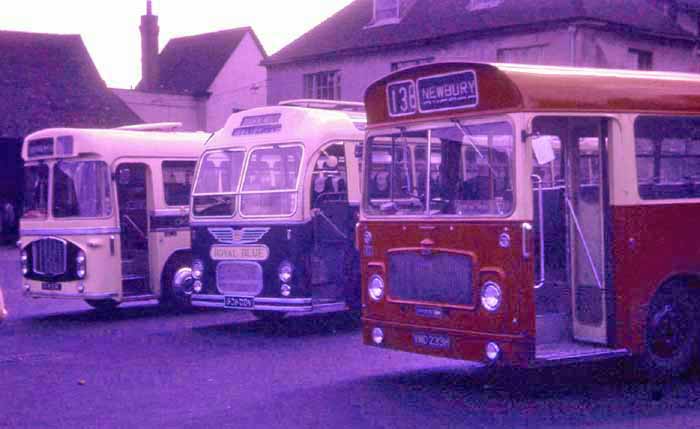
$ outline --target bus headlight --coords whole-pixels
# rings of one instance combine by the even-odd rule
[[[191,274],[193,279],[198,280],[202,279],[204,269],[204,265],[201,259],[194,259],[192,263],[192,270]]]
[[[376,301],[381,300],[384,294],[384,282],[381,276],[377,274],[375,274],[370,277],[368,284],[368,291],[370,298]]]
[[[278,270],[278,274],[279,278],[282,282],[287,283],[291,281],[293,275],[294,269],[294,265],[290,262],[286,260],[279,264]]]
[[[76,274],[78,278],[82,279],[85,277],[86,273],[86,257],[84,252],[79,250],[76,256]]]
[[[372,341],[377,345],[383,344],[382,343],[384,339],[384,333],[382,329],[378,327],[376,327],[372,329]]]
[[[21,253],[20,259],[21,265],[21,271],[24,276],[28,273],[28,255],[26,250],[22,250]]]
[[[496,283],[492,281],[488,281],[483,284],[481,292],[481,302],[483,307],[487,310],[492,312],[497,310],[500,306],[502,299],[502,294],[500,286]]]

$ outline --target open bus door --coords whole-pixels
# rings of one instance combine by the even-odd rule
[[[587,343],[606,345],[611,342],[609,321],[612,316],[609,246],[609,184],[607,166],[608,119],[597,117],[563,117],[541,116],[533,120],[533,132],[535,138],[547,138],[554,156],[551,164],[536,166],[533,171],[536,214],[535,223],[541,238],[537,264],[541,279],[536,282],[537,334],[538,345],[556,343],[560,344]]]
[[[120,163],[116,169],[117,192],[119,207],[120,240],[122,263],[122,273],[123,295],[128,296],[135,296],[151,294],[152,292],[149,280],[149,248],[148,237],[149,233],[148,200],[148,167],[141,163]]]

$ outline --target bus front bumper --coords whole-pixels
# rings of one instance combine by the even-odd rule
[[[481,332],[464,332],[452,329],[447,329],[409,325],[383,321],[362,317],[363,341],[366,345],[442,357],[475,362],[488,365],[528,367],[533,345],[524,336],[496,334]],[[495,357],[488,357],[487,349],[493,351],[494,343],[497,347],[498,352]]]
[[[311,298],[293,298],[259,297],[243,297],[246,301],[250,300],[250,306],[246,306],[240,305],[241,300],[232,300],[228,297],[224,295],[215,295],[193,294],[191,297],[191,302],[193,306],[201,307],[222,308],[236,310],[267,311],[272,311],[298,313],[304,313],[328,311],[343,311],[347,309],[345,302],[318,303],[314,303]]]
[[[25,292],[25,296],[29,298],[45,298],[56,299],[79,300],[104,300],[111,299],[115,300],[118,298],[118,294],[114,293],[100,293],[96,294],[86,293],[81,294],[79,293],[63,293],[37,292]]]

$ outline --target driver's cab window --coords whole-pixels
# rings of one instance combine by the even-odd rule
[[[321,149],[318,157],[314,165],[311,181],[311,205],[314,209],[324,202],[329,201],[347,201],[348,197],[347,192],[347,176],[345,150],[343,142],[336,142],[328,145]]]

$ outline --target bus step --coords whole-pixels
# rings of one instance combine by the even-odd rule
[[[122,278],[123,281],[144,281],[146,280],[146,276],[142,275],[129,274],[127,275],[123,275]]]
[[[545,314],[538,314],[536,317],[536,340],[537,344],[558,343],[567,338],[571,335],[568,328],[569,324],[569,319],[567,315],[562,313],[547,313]]]
[[[601,346],[574,342],[565,341],[565,342],[542,344],[537,344],[536,348],[535,365],[540,366],[555,365],[600,360],[627,356],[631,353],[626,349],[613,349]]]

